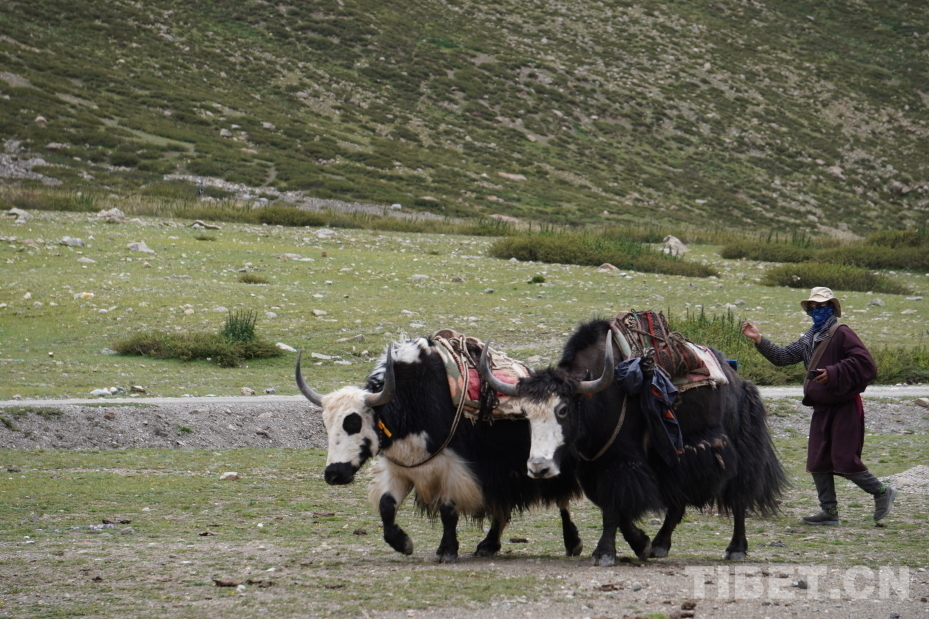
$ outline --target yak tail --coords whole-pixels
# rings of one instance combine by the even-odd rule
[[[764,517],[772,516],[780,513],[780,500],[783,493],[790,485],[771,437],[767,423],[767,415],[759,391],[752,381],[744,381],[741,386],[739,409],[740,427],[737,445],[740,461],[738,479],[728,485],[726,495],[733,493],[723,499],[727,507],[734,505],[737,500],[748,511]]]

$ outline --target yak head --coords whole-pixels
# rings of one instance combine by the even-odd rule
[[[327,464],[324,474],[325,481],[331,485],[342,485],[352,483],[355,474],[369,459],[380,451],[375,415],[373,408],[388,403],[393,397],[395,386],[392,355],[389,349],[386,356],[383,389],[378,393],[355,387],[344,387],[326,395],[320,395],[305,382],[301,373],[300,358],[302,354],[298,354],[295,373],[297,384],[303,394],[313,403],[322,408],[322,415],[328,438]]]
[[[612,348],[608,340],[603,359],[603,373],[598,380],[579,380],[559,369],[532,370],[528,377],[521,378],[515,385],[506,383],[493,376],[488,359],[490,344],[489,339],[482,352],[480,364],[481,375],[495,390],[506,395],[520,397],[522,409],[530,423],[531,433],[530,455],[527,464],[528,476],[534,478],[549,478],[559,475],[562,455],[569,447],[574,433],[572,429],[577,422],[577,411],[581,397],[599,392],[611,384],[614,372]]]

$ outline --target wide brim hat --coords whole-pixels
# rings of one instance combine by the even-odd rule
[[[819,303],[831,302],[834,307],[834,314],[837,318],[841,316],[841,305],[839,299],[834,294],[830,288],[824,287],[816,287],[811,290],[809,298],[800,302],[802,309],[806,312],[810,303],[814,302]]]

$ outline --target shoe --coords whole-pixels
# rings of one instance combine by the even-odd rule
[[[822,511],[814,515],[801,518],[805,524],[814,525],[830,525],[835,526],[840,525],[840,521],[838,517],[838,510],[822,510]]]
[[[875,503],[874,520],[879,521],[890,513],[897,491],[897,490],[891,487],[887,487],[882,493],[875,495]]]

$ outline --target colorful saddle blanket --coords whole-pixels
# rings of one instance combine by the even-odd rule
[[[481,377],[478,368],[481,352],[485,345],[481,340],[465,336],[449,329],[445,329],[436,333],[433,338],[433,347],[444,361],[452,399],[456,408],[461,407],[464,415],[473,421],[483,420],[488,421],[503,418],[525,418],[518,398],[507,396],[491,389]],[[494,376],[503,382],[515,385],[520,378],[527,377],[529,372],[527,367],[498,351],[491,355],[491,370]]]
[[[638,312],[634,311],[620,312],[610,321],[613,338],[626,359],[634,357],[642,357],[647,349],[654,349],[655,363],[664,370],[681,390],[704,385],[728,385],[728,380],[716,357],[709,348],[692,343],[680,333],[671,331],[666,318],[662,312],[648,311]]]

